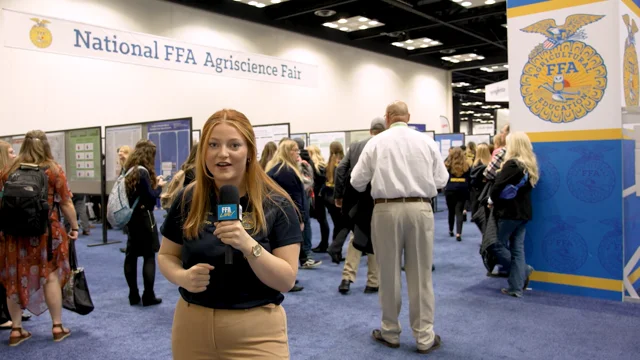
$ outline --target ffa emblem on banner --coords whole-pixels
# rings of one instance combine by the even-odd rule
[[[568,16],[564,25],[557,25],[554,19],[545,19],[522,29],[525,32],[542,34],[547,39],[531,51],[528,62],[525,64],[520,81],[521,94],[525,104],[533,114],[542,120],[557,123],[571,122],[582,118],[595,109],[603,97],[607,84],[607,70],[603,59],[595,49],[583,41],[587,37],[583,27],[602,19],[605,15],[592,15],[579,14]]]
[[[32,27],[29,34],[31,42],[38,48],[45,48],[49,47],[52,43],[52,34],[50,30],[46,26],[50,21],[43,19],[41,20],[37,18],[31,18],[36,24]]]
[[[623,60],[623,86],[626,106],[638,106],[639,102],[638,96],[639,86],[639,71],[638,60],[635,45],[635,35],[639,30],[634,19],[630,19],[628,13],[622,16],[627,32],[627,37],[625,41],[625,50]]]

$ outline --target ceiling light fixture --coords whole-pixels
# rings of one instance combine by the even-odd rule
[[[291,1],[289,0],[250,0],[252,1],[246,0],[236,0],[234,1],[242,3],[259,8],[263,8],[267,6],[279,4],[284,2]],[[316,14],[314,15],[325,17],[331,16],[335,14],[335,10],[331,15],[326,15],[333,10],[320,10],[313,13]]]
[[[393,42],[391,45],[399,47],[403,47],[409,50],[414,50],[420,48],[424,49],[425,48],[442,45],[441,42],[424,37],[425,38],[410,39],[400,42]]]
[[[499,72],[508,71],[509,67],[508,64],[504,64],[502,65],[495,65],[488,67],[481,67],[480,70],[491,73],[494,72]]]
[[[472,8],[490,5],[493,5],[500,2],[504,2],[507,0],[451,0],[452,2],[457,3],[457,4],[466,8]]]
[[[454,87],[458,88],[461,87],[469,86],[471,84],[464,82],[455,82],[457,83],[452,83],[451,86]]]
[[[454,63],[465,62],[478,60],[482,60],[485,58],[482,56],[478,55],[474,53],[468,53],[466,54],[460,54],[452,56],[447,56],[440,58],[443,60],[448,61]]]
[[[337,29],[344,32],[350,32],[370,29],[386,25],[376,20],[369,19],[365,17],[359,16],[354,16],[349,18],[342,18],[336,21],[328,22],[324,23],[323,25],[330,28]],[[367,22],[367,25],[362,23]]]
[[[330,17],[335,15],[336,13],[336,11],[328,9],[321,9],[323,10],[318,10],[314,12],[314,15],[321,17]],[[235,0],[238,1],[240,0]]]

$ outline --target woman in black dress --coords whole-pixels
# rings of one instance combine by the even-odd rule
[[[150,140],[140,140],[125,164],[126,174],[125,181],[129,202],[133,209],[133,213],[128,226],[126,254],[124,265],[124,273],[130,290],[129,301],[131,305],[138,305],[142,299],[143,306],[155,305],[161,303],[161,299],[155,297],[153,288],[155,279],[155,255],[160,247],[157,225],[153,212],[157,199],[160,195],[165,182],[161,177],[155,177],[154,162],[156,154],[156,147]],[[143,257],[144,261],[143,270],[144,292],[141,300],[137,285],[137,257]]]

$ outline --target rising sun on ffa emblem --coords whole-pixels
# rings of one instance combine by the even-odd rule
[[[638,59],[635,46],[635,35],[639,30],[635,20],[631,19],[628,14],[622,16],[627,32],[627,37],[625,41],[625,48],[623,60],[623,86],[626,106],[638,106],[639,102],[639,68]]]
[[[583,41],[588,37],[583,27],[602,19],[604,15],[575,14],[568,17],[563,25],[557,25],[555,19],[545,19],[522,29],[525,32],[542,34],[547,39],[534,48],[529,55],[529,59],[524,67],[520,82],[520,90],[525,104],[535,116],[543,120],[555,123],[565,123],[574,121],[582,118],[595,109],[603,97],[607,84],[607,70],[602,57],[594,48]]]
[[[45,48],[49,47],[52,43],[52,34],[50,30],[46,26],[50,21],[43,19],[41,20],[37,18],[31,18],[36,24],[32,26],[29,34],[31,42],[38,48]]]

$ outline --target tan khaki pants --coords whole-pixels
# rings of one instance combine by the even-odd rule
[[[398,344],[401,328],[398,319],[401,308],[401,257],[403,253],[409,298],[409,311],[411,327],[419,349],[425,350],[433,346],[434,336],[433,326],[435,302],[432,281],[432,269],[434,230],[434,219],[431,205],[423,202],[413,203],[383,203],[375,205],[372,220],[372,242],[379,268],[380,280],[379,295],[382,311],[381,333],[386,341]]]
[[[172,342],[173,360],[215,360],[238,359],[289,359],[289,355],[286,314],[282,306],[271,305],[245,310],[218,310],[190,304],[180,298],[176,306],[172,331]]]
[[[362,252],[356,249],[353,245],[354,236],[352,232],[349,243],[342,275],[342,280],[347,280],[351,282],[355,282],[358,269],[362,256]],[[378,278],[378,266],[374,254],[369,254],[367,257],[367,264],[368,268],[367,275],[367,281],[366,286],[373,287],[379,287]]]

